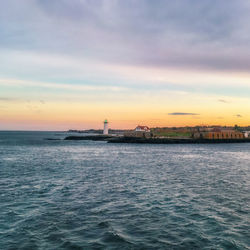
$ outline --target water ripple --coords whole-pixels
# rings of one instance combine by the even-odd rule
[[[0,133],[0,249],[143,249],[249,249],[250,201],[250,144],[199,145],[115,145],[98,142],[45,141],[43,138],[51,137],[51,133]]]

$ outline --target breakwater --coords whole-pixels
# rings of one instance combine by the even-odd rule
[[[113,138],[108,140],[109,143],[136,143],[159,144],[192,144],[211,143],[250,143],[250,139],[217,139],[219,140],[213,139],[215,140],[207,139],[203,139],[183,138],[145,138],[125,137],[121,137],[119,138]]]
[[[187,144],[216,143],[250,143],[250,138],[240,139],[213,139],[215,140],[209,139],[205,139],[183,138],[151,138],[129,137],[118,137],[102,135],[95,135],[91,136],[69,136],[64,139],[67,140],[83,140],[102,141],[106,141],[109,143],[130,143],[151,144]]]
[[[85,140],[100,141],[105,141],[114,137],[110,136],[111,135],[92,135],[90,136],[68,136],[63,140]]]

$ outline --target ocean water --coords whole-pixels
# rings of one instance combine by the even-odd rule
[[[43,138],[63,138],[66,134],[53,132],[0,132],[0,249],[250,249],[250,143],[240,144],[160,145],[110,144],[103,142],[81,141],[48,141]]]

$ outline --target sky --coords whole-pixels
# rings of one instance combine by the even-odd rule
[[[56,130],[102,128],[104,119],[108,119],[110,127],[116,129],[133,128],[139,124],[151,127],[191,126],[198,125],[250,125],[250,1],[239,0],[119,0],[9,0],[0,2],[0,130]]]

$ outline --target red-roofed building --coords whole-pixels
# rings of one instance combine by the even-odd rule
[[[135,129],[136,132],[140,131],[145,132],[150,132],[150,128],[147,126],[142,126],[138,125]]]
[[[134,130],[131,130],[124,133],[124,136],[129,137],[137,137],[146,138],[150,138],[154,135],[150,132],[150,128],[147,126],[142,126],[138,125]]]

